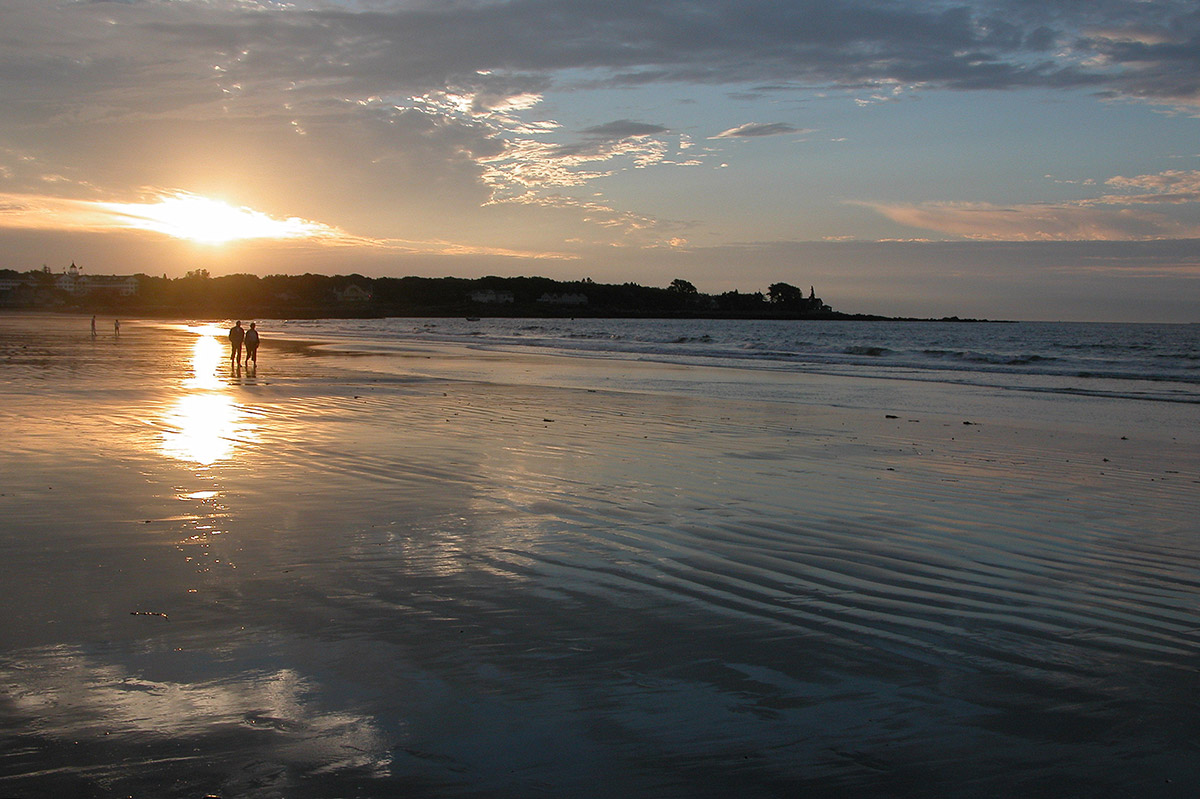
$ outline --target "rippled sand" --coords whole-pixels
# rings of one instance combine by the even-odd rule
[[[1196,430],[1128,429],[989,420],[549,387],[553,358],[508,363],[460,350],[414,351],[406,357],[340,355],[265,338],[257,374],[230,375],[224,342],[199,325],[174,329],[123,320],[120,340],[107,320],[92,340],[84,318],[0,316],[0,599],[0,796],[478,796],[1191,796],[1200,778],[1196,708],[1200,654],[1200,455]],[[492,383],[435,376],[445,373],[486,376]]]

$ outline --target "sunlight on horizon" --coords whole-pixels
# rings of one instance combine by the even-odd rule
[[[276,239],[328,238],[336,235],[336,231],[326,225],[294,217],[279,219],[247,207],[236,207],[220,200],[180,192],[149,203],[97,203],[103,208],[121,217],[129,227],[155,232],[201,244],[219,245],[237,241],[260,239]]]

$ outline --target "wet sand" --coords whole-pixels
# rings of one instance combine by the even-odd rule
[[[1200,664],[1199,432],[1190,428],[917,414],[563,386],[559,370],[659,369],[649,365],[508,358],[439,347],[398,356],[340,354],[265,337],[257,374],[230,375],[226,342],[197,331],[123,319],[119,340],[105,319],[93,340],[85,318],[0,315],[0,599],[0,796],[522,796],[1190,796],[1200,779],[1197,669]]]

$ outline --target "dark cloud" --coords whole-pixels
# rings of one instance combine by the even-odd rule
[[[99,116],[213,106],[256,113],[285,98],[294,103],[332,96],[353,97],[427,91],[504,74],[515,92],[523,81],[542,85],[560,70],[585,70],[612,84],[686,81],[725,84],[791,83],[850,87],[895,82],[968,90],[1030,86],[1082,87],[1160,102],[1200,101],[1200,17],[1193,3],[1120,1],[1017,0],[936,5],[922,2],[798,0],[513,0],[505,3],[369,4],[370,11],[268,7],[237,2],[56,4],[7,0],[5,55],[0,57],[0,99],[11,107],[77,113],[81,98]]]
[[[647,136],[666,133],[670,130],[659,125],[637,122],[626,119],[623,119],[584,129],[582,133],[588,137],[609,140],[619,140],[629,138]]]

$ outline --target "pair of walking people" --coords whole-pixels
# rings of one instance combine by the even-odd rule
[[[260,336],[256,328],[256,323],[251,322],[248,331],[242,327],[239,319],[227,334],[231,343],[231,363],[241,367],[242,361],[242,349],[244,343],[246,351],[245,361],[248,366],[252,362],[257,366],[257,350],[259,346]]]

